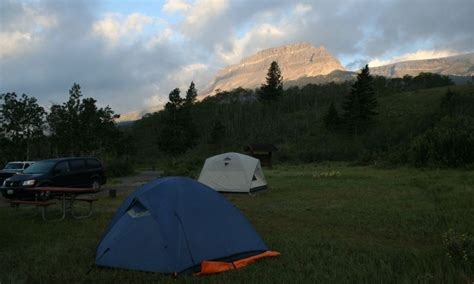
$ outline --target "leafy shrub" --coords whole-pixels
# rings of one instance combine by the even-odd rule
[[[190,177],[195,179],[198,178],[201,169],[204,164],[206,158],[220,153],[220,151],[213,150],[205,145],[198,145],[184,154],[176,158],[169,157],[164,159],[161,164],[162,170],[164,170],[164,174],[167,176],[185,176]]]
[[[133,164],[129,162],[124,160],[113,160],[111,161],[106,163],[105,167],[106,175],[109,177],[120,177],[124,176],[131,175],[134,173],[134,169]]]
[[[470,279],[474,278],[474,238],[466,233],[461,234],[451,229],[444,233],[442,237],[443,243],[447,250],[447,255],[454,264],[462,269],[465,278]]]
[[[411,146],[411,159],[415,166],[439,165],[457,167],[467,165],[474,162],[474,119],[467,117],[444,117],[438,125],[414,139]]]
[[[193,178],[197,178],[199,174],[199,168],[194,165],[190,163],[187,163],[185,159],[178,159],[176,160],[170,160],[166,165],[164,171],[164,175],[167,176],[185,176]]]

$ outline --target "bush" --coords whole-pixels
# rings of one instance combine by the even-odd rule
[[[462,269],[465,279],[469,279],[473,280],[474,276],[474,238],[466,233],[461,234],[451,229],[444,233],[442,237],[443,243],[447,251],[447,256],[454,264]]]
[[[207,145],[198,145],[178,157],[163,157],[160,163],[165,176],[186,176],[194,179],[198,178],[200,171],[205,161],[208,157],[213,156],[220,153],[221,151],[213,150],[211,146]]]
[[[133,165],[129,162],[121,160],[113,160],[111,161],[106,163],[105,169],[107,177],[120,177],[124,176],[131,175],[134,173],[134,169]]]
[[[415,166],[419,166],[438,165],[455,167],[464,166],[474,162],[474,119],[467,117],[446,117],[441,120],[439,124],[433,128],[428,130],[423,134],[414,139],[411,146],[411,160]]]
[[[172,160],[170,159],[166,164],[165,166],[164,173],[165,176],[184,176],[192,178],[197,178],[199,174],[199,169],[195,164],[191,163],[190,163],[185,159],[176,159]]]

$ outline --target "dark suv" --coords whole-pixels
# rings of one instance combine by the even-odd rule
[[[31,198],[35,196],[26,190],[27,188],[43,186],[64,187],[73,187],[80,188],[89,187],[99,189],[102,185],[106,183],[106,179],[102,165],[99,160],[92,158],[61,158],[57,159],[53,159],[40,161],[33,164],[22,172],[11,177],[5,180],[1,189],[3,196],[7,198]]]

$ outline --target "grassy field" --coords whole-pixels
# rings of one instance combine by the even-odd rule
[[[461,234],[474,235],[474,171],[460,170],[418,170],[407,168],[385,169],[370,167],[351,167],[346,164],[331,163],[299,166],[280,166],[265,171],[271,190],[253,197],[244,195],[225,195],[229,200],[238,206],[254,225],[269,247],[282,253],[281,257],[262,260],[244,269],[206,277],[180,276],[176,280],[166,275],[111,269],[95,268],[87,275],[88,270],[93,266],[96,246],[115,209],[125,196],[114,199],[104,198],[98,202],[96,214],[92,218],[84,220],[67,219],[61,222],[44,223],[34,209],[22,209],[15,211],[10,208],[0,208],[0,283],[45,282],[148,282],[152,281],[169,282],[203,282],[274,283],[333,282],[396,283],[429,282],[438,283],[471,283],[474,279],[474,251],[468,249],[469,240],[463,241]],[[450,250],[444,241],[447,231],[452,241]],[[468,256],[459,258],[456,254],[463,249]]]

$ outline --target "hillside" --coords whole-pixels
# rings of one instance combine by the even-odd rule
[[[455,92],[462,99],[458,101],[465,116],[474,114],[474,85],[469,85],[422,89],[406,92],[395,93],[385,92],[378,97],[378,115],[374,127],[364,135],[357,137],[350,137],[343,131],[332,132],[325,129],[323,119],[330,103],[334,102],[340,114],[345,97],[350,90],[350,84],[309,85],[298,89],[286,89],[280,100],[270,108],[253,101],[242,101],[232,96],[242,96],[242,93],[229,93],[224,96],[212,96],[193,106],[193,121],[199,128],[200,135],[196,146],[184,155],[182,159],[192,159],[185,162],[187,170],[191,169],[193,164],[207,156],[227,151],[242,152],[244,146],[250,143],[275,143],[279,149],[275,157],[282,161],[308,162],[326,160],[344,160],[373,159],[389,159],[400,154],[406,154],[414,139],[438,123],[444,117],[440,105],[448,90]],[[160,136],[161,114],[155,114],[136,122],[132,128],[132,134],[137,140],[138,155],[142,161],[159,159],[163,155],[159,150],[156,143]],[[221,126],[216,135],[216,124]],[[233,103],[221,103],[224,101]]]

